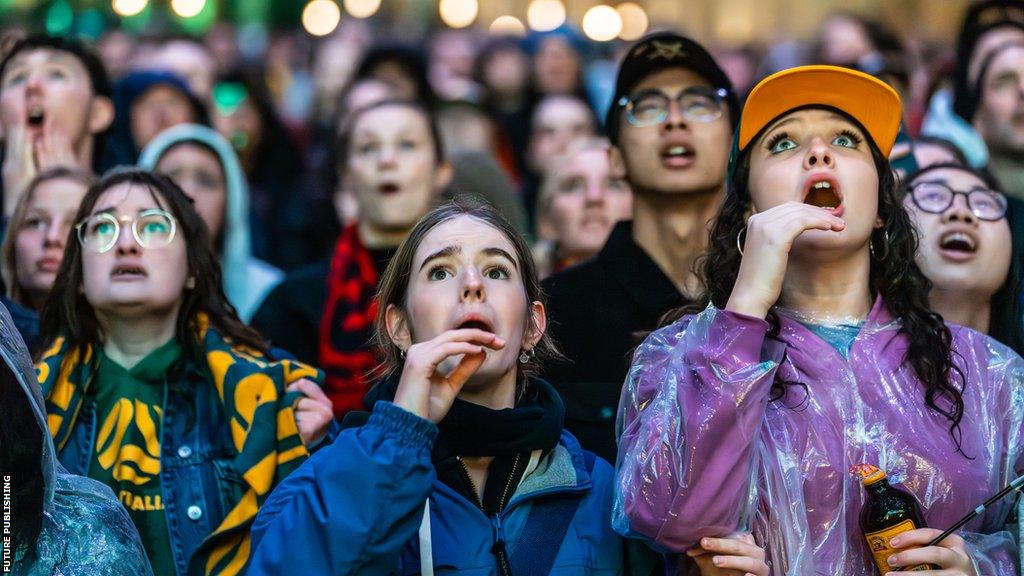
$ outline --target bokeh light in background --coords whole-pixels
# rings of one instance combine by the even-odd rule
[[[526,28],[522,21],[513,16],[508,15],[504,15],[495,19],[489,27],[489,33],[501,36],[524,36],[526,32]]]
[[[584,15],[582,23],[583,31],[590,39],[601,42],[609,41],[615,39],[621,33],[623,26],[623,21],[617,10],[607,5],[598,5],[589,9]]]
[[[175,14],[184,18],[189,18],[197,16],[202,12],[206,5],[206,0],[171,0],[170,5]]]
[[[645,11],[640,5],[632,2],[627,2],[617,5],[616,9],[622,21],[622,27],[618,37],[623,40],[630,41],[636,40],[642,37],[646,32],[649,25],[649,20]]]
[[[112,8],[115,13],[120,16],[135,16],[142,12],[148,5],[148,0],[112,0]]]
[[[52,35],[63,35],[70,29],[74,22],[74,11],[69,3],[65,0],[55,0],[47,10],[45,20],[45,27],[47,32]]]
[[[341,18],[341,12],[339,6],[332,0],[312,0],[304,7],[301,17],[302,24],[305,30],[312,35],[317,36],[323,36],[329,34],[335,30],[340,22]]]
[[[527,11],[527,22],[531,29],[542,32],[556,29],[564,23],[566,19],[566,10],[564,5],[561,0],[532,0],[529,5]]]
[[[476,20],[479,10],[479,5],[477,0],[440,0],[438,10],[442,21],[448,26],[452,28],[464,28],[469,26]]]
[[[367,18],[375,14],[380,8],[382,0],[344,0],[344,7],[346,12],[350,15],[356,18]]]

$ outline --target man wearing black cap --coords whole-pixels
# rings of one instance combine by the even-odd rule
[[[656,328],[663,314],[692,302],[702,289],[692,266],[706,246],[710,225],[724,198],[726,171],[732,135],[739,113],[738,100],[727,77],[704,48],[692,40],[670,33],[660,33],[641,40],[629,50],[620,68],[614,98],[605,126],[612,145],[612,166],[624,170],[634,192],[633,221],[617,224],[597,258],[550,277],[543,285],[548,295],[549,330],[569,361],[546,366],[545,375],[559,390],[566,404],[566,426],[585,447],[614,463],[616,452],[614,425],[620,390],[629,367],[631,352],[646,333]]]
[[[76,39],[38,35],[20,40],[14,44],[0,63],[0,122],[4,140],[2,213],[6,216],[11,214],[22,189],[38,171],[57,166],[74,166],[91,173],[98,159],[104,133],[112,122],[114,113],[111,98],[111,86],[104,67],[96,55]]]

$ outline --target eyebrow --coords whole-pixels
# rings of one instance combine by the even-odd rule
[[[803,120],[795,116],[791,116],[770,126],[764,133],[766,134],[782,126],[795,122],[803,122]]]
[[[461,253],[461,246],[450,245],[429,255],[422,263],[420,268],[421,272],[430,262],[434,260],[451,256]]]
[[[117,207],[115,206],[111,206],[109,207],[94,211],[89,215],[109,214],[113,215],[116,211]],[[137,215],[143,212],[155,209],[166,210],[158,205],[157,204],[156,208],[140,208],[136,213]]]
[[[487,256],[493,256],[502,257],[506,259],[518,270],[518,262],[506,251],[500,248],[494,247],[489,248],[485,249],[481,252]]]

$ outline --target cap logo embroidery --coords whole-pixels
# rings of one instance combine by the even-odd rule
[[[683,49],[683,43],[678,41],[665,42],[656,40],[651,43],[652,52],[648,55],[648,60],[654,60],[658,58],[662,58],[668,60],[685,59],[687,55]]]
[[[993,6],[981,11],[978,15],[975,21],[977,25],[988,25],[1000,22],[1011,22],[1024,23],[1024,9],[1013,6]]]

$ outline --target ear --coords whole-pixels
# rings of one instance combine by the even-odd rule
[[[454,168],[446,159],[441,165],[436,168],[434,176],[433,187],[434,194],[441,194],[451,183],[454,173]]]
[[[114,107],[112,102],[108,97],[98,95],[93,97],[88,119],[88,125],[90,134],[98,134],[108,129],[112,123],[114,118]]]
[[[879,217],[876,217],[876,220],[874,226],[875,229],[880,229],[884,228],[886,222]]]
[[[386,310],[385,315],[385,322],[388,335],[392,343],[403,350],[407,350],[411,345],[411,333],[409,329],[407,317],[403,310],[391,303]]]
[[[541,339],[546,330],[546,311],[542,302],[534,301],[530,307],[530,323],[524,335],[524,340],[522,346],[523,349],[533,349]]]

